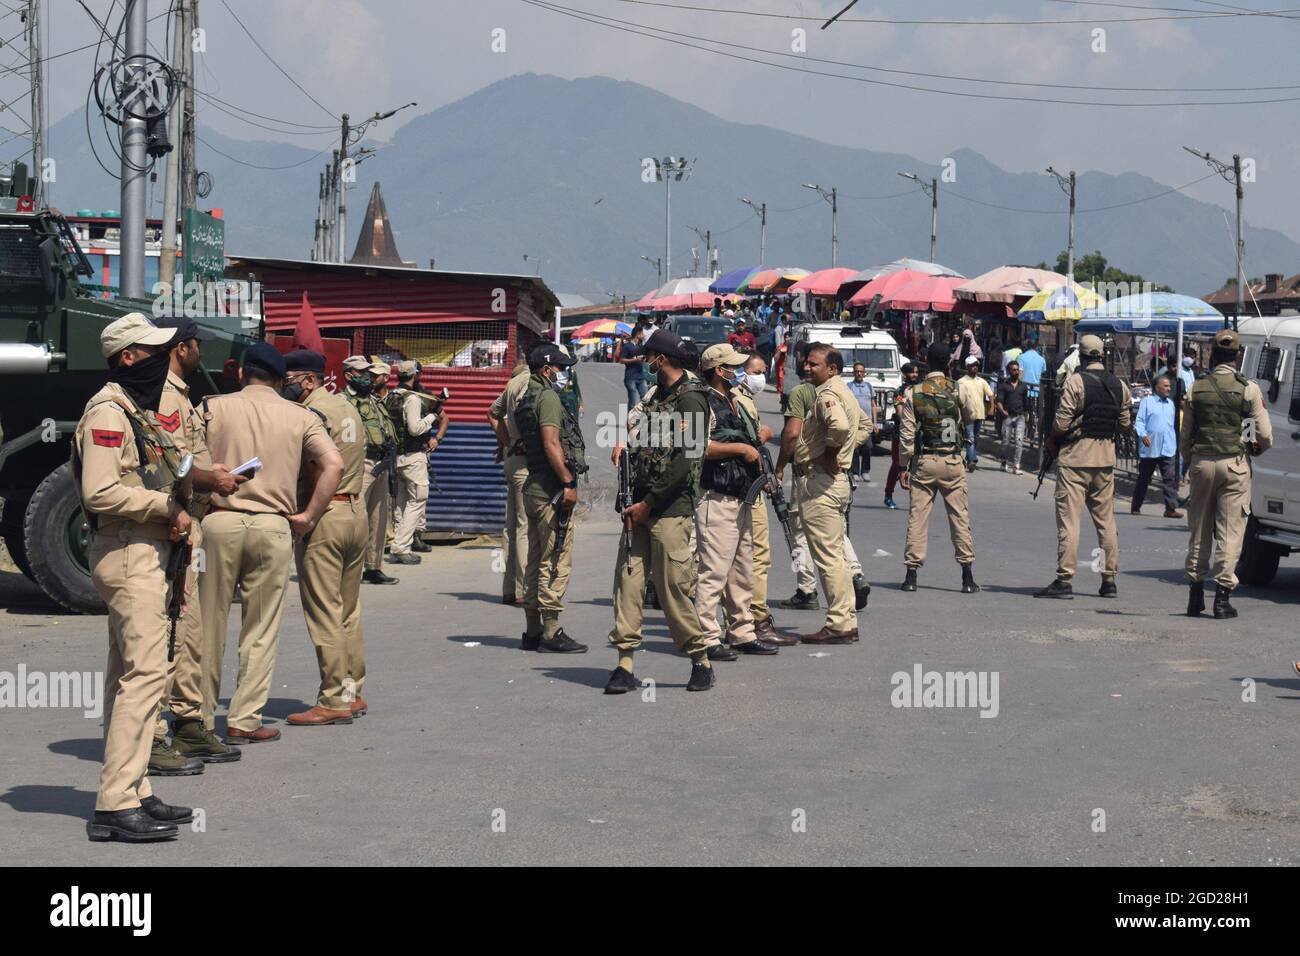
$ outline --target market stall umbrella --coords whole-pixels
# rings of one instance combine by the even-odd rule
[[[884,273],[861,286],[848,300],[849,306],[864,306],[869,304],[876,294],[881,294],[882,300],[891,295],[896,290],[914,279],[926,278],[926,274],[909,270],[898,270]]]
[[[1064,286],[1068,281],[1065,276],[1048,270],[1019,266],[1002,266],[989,271],[955,288],[956,299],[968,301],[998,303],[1011,305],[1019,298],[1027,299],[1044,290]]]
[[[1076,322],[1081,318],[1084,310],[1094,308],[1102,304],[1102,297],[1094,291],[1076,283],[1072,287],[1066,284],[1044,290],[1032,296],[1018,312],[1016,317],[1022,321],[1039,323],[1071,321]]]
[[[966,281],[964,277],[952,276],[935,276],[926,275],[914,277],[904,282],[887,295],[883,295],[879,308],[884,309],[919,311],[951,312],[955,305],[954,287]]]
[[[710,292],[665,296],[655,299],[651,306],[655,312],[688,311],[698,309],[711,309],[717,296]],[[730,300],[726,300],[723,304],[731,306]]]
[[[795,267],[781,267],[759,271],[745,281],[737,291],[742,294],[749,295],[783,291],[810,273],[806,269]]]
[[[709,300],[711,305],[713,296],[709,291],[709,287],[712,281],[709,277],[683,277],[668,280],[656,293],[656,299],[664,297],[700,294],[701,295],[709,295]]]
[[[659,292],[658,288],[650,290],[633,304],[633,309],[641,311],[646,311],[652,308],[652,302]]]
[[[873,266],[859,271],[845,281],[838,291],[838,297],[843,298],[851,296],[867,283],[883,275],[904,270],[927,275],[962,276],[958,271],[937,263],[907,258],[902,258],[886,264]]]
[[[598,319],[587,322],[573,330],[571,337],[575,339],[585,339],[619,335],[629,335],[632,329],[629,324],[613,319]]]
[[[831,268],[811,273],[791,285],[787,291],[792,294],[799,293],[805,293],[817,296],[835,296],[843,283],[857,273],[857,270],[846,268]]]
[[[1222,313],[1200,299],[1172,293],[1141,293],[1111,300],[1084,312],[1084,317],[1074,326],[1077,333],[1110,331],[1125,334],[1158,335],[1176,335],[1176,355],[1182,355],[1184,334],[1212,334],[1226,327],[1226,320]]]
[[[746,280],[756,273],[762,270],[763,266],[756,266],[742,269],[732,270],[714,280],[709,286],[708,290],[716,295],[723,295],[735,293]]]

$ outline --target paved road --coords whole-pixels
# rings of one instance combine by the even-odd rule
[[[566,630],[593,646],[587,656],[553,657],[519,652],[522,613],[501,607],[492,546],[439,547],[395,587],[364,591],[370,715],[348,727],[286,728],[281,742],[248,748],[240,764],[208,767],[203,776],[154,781],[164,799],[204,808],[207,829],[163,846],[88,845],[82,827],[93,806],[100,751],[99,722],[70,709],[0,709],[0,842],[7,862],[29,864],[401,864],[762,863],[1295,864],[1300,856],[1295,774],[1300,686],[1288,663],[1300,648],[1295,628],[1300,565],[1285,566],[1273,588],[1239,593],[1240,620],[1226,625],[1180,617],[1185,525],[1156,517],[1122,518],[1120,600],[1095,598],[1096,576],[1084,570],[1074,602],[1038,602],[1027,595],[1052,577],[1055,539],[1049,492],[1032,503],[1032,480],[981,470],[971,480],[980,595],[963,597],[941,513],[931,525],[931,557],[914,596],[897,591],[906,512],[883,509],[879,484],[859,489],[852,534],[875,590],[856,645],[720,664],[716,691],[686,694],[688,663],[674,653],[660,614],[650,613],[636,674],[656,681],[654,701],[600,694],[614,655],[605,648],[618,528],[612,514],[609,459],[593,450],[592,512],[581,519]],[[0,574],[0,670],[100,670],[104,659],[104,619],[56,615],[20,577]],[[997,672],[998,716],[967,708],[892,707],[891,674],[926,670]],[[315,694],[316,668],[295,592],[286,609],[269,721],[276,725]],[[621,400],[617,370],[583,366],[589,440],[595,443],[596,412]],[[817,612],[777,612],[781,627],[812,632],[822,622]],[[774,597],[794,590],[783,560],[774,572]],[[766,393],[759,404],[775,424],[775,397]],[[1245,678],[1255,680],[1255,702],[1242,701]],[[234,684],[232,637],[224,687]]]

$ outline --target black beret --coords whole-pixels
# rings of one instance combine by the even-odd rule
[[[306,349],[298,349],[284,355],[284,365],[286,372],[305,371],[323,375],[325,368],[325,358],[321,353]]]
[[[242,364],[244,368],[255,367],[269,373],[276,378],[283,378],[286,371],[284,358],[274,346],[266,342],[258,342],[247,349],[242,358]]]

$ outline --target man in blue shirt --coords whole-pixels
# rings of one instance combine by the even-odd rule
[[[1026,340],[1023,350],[1017,359],[1019,363],[1023,381],[1029,386],[1031,398],[1037,394],[1042,376],[1046,369],[1046,361],[1036,348],[1034,342]]]
[[[1154,469],[1159,466],[1162,481],[1165,506],[1164,517],[1177,519],[1184,517],[1177,509],[1177,491],[1178,483],[1176,465],[1178,450],[1175,422],[1175,405],[1170,397],[1171,381],[1167,375],[1161,375],[1156,380],[1153,393],[1141,400],[1134,424],[1139,441],[1140,463],[1132,499],[1131,514],[1139,515]]]
[[[865,376],[866,370],[863,363],[855,363],[853,370],[854,378],[847,386],[857,400],[860,408],[871,424],[871,431],[874,436],[875,424],[874,389]],[[856,448],[850,475],[863,478],[870,484],[869,472],[870,474],[872,441],[870,437],[866,442]]]

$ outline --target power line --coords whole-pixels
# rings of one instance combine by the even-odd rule
[[[196,134],[196,138],[207,148],[231,161],[243,166],[256,169],[273,171],[297,168],[314,160],[328,151],[330,147],[324,148],[314,154],[299,162],[284,165],[272,166],[251,163],[231,155],[217,148]]]
[[[543,0],[520,0],[522,2],[546,11],[621,32],[641,36],[719,56],[801,74],[819,76],[918,92],[985,100],[1019,102],[1034,102],[1059,105],[1130,108],[1257,105],[1298,101],[1300,96],[1266,98],[1230,101],[1218,100],[1196,101],[1098,101],[986,93],[944,89],[811,69],[729,52],[700,44],[705,43],[777,56],[785,56],[800,60],[824,61],[801,55],[770,51],[712,38],[696,36],[605,16]],[[1001,85],[1031,85],[1008,81],[974,80]],[[883,69],[853,64],[839,64],[861,69]],[[1241,92],[1268,89],[1257,87],[1234,91]],[[1171,88],[1162,92],[1193,92]],[[931,78],[945,78],[927,74],[919,74]],[[1231,92],[1225,87],[1215,91]],[[908,71],[884,71],[902,73]]]
[[[314,131],[328,131],[332,133],[337,131],[337,124],[329,125],[315,125],[286,120],[257,113],[220,98],[209,92],[200,91],[196,89],[195,92],[206,100],[214,101],[236,111],[265,120],[287,126],[292,126]]]
[[[239,17],[235,13],[226,0],[221,0],[223,5],[250,40],[265,57],[271,62],[273,66],[301,92],[332,119],[338,115],[327,108],[290,75],[270,54],[260,43]]]
[[[1091,213],[1105,211],[1137,205],[1177,192],[1185,190],[1217,175],[1217,171],[1211,173],[1179,186],[1169,188],[1155,194],[1137,199],[1103,206],[1076,209],[1076,213]],[[963,195],[949,188],[944,191],[944,196],[951,196],[967,202],[991,208],[1018,213],[1045,215],[1067,215],[1068,211],[1060,209],[1032,209],[1006,206],[977,199]]]

